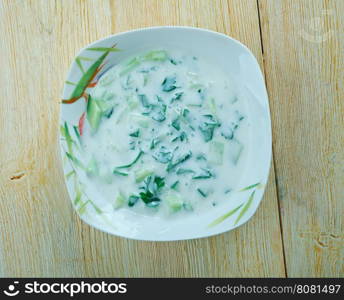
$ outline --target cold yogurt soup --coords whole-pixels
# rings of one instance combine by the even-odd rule
[[[80,160],[85,167],[78,176],[87,194],[97,194],[95,205],[103,211],[109,213],[120,210],[130,210],[136,213],[148,215],[173,216],[181,216],[208,210],[229,198],[232,190],[236,188],[243,172],[247,155],[248,133],[248,124],[246,110],[246,102],[241,98],[234,78],[230,78],[220,67],[211,64],[201,57],[175,51],[168,51],[158,49],[140,54],[114,66],[101,75],[96,86],[92,90],[88,99],[86,118],[80,138],[83,150]]]

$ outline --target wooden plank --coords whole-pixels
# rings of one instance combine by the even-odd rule
[[[159,243],[135,241],[114,237],[96,230],[82,223],[72,210],[63,180],[57,146],[59,101],[65,75],[75,53],[86,44],[109,34],[144,26],[163,25],[186,25],[203,27],[226,33],[240,40],[250,47],[262,64],[257,6],[255,1],[197,1],[156,1],[152,0],[138,1],[19,1],[7,0],[0,3],[0,45],[2,68],[0,75],[1,97],[0,108],[1,140],[0,196],[1,200],[0,221],[0,276],[152,276],[175,277],[238,276],[284,276],[283,254],[273,167],[263,203],[251,221],[235,231],[210,238],[179,242]],[[19,174],[20,179],[10,178]]]
[[[309,277],[344,276],[344,243],[343,226],[344,204],[344,92],[343,88],[344,76],[344,1],[281,1],[259,0],[259,4],[264,48],[264,58],[267,84],[270,95],[271,109],[273,120],[273,132],[275,164],[281,210],[287,274],[291,277]]]

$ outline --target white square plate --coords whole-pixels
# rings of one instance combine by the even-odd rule
[[[83,89],[100,65],[112,66],[129,57],[148,49],[162,49],[177,48],[185,52],[189,51],[205,58],[212,63],[219,65],[231,76],[235,76],[241,84],[241,91],[246,101],[249,124],[249,149],[246,167],[237,190],[232,192],[228,200],[222,202],[212,210],[185,218],[171,219],[164,219],[138,215],[127,210],[118,210],[112,215],[97,210],[93,203],[94,199],[90,199],[80,188],[80,184],[78,180],[78,151],[74,151],[76,159],[69,159],[66,155],[66,149],[76,147],[77,135],[72,126],[78,126],[79,119],[85,113],[86,103],[83,97],[72,103],[62,103],[60,120],[61,126],[60,144],[66,183],[73,205],[78,214],[86,223],[106,232],[128,238],[143,240],[163,241],[180,240],[205,237],[225,232],[233,229],[248,221],[256,211],[262,198],[270,167],[272,143],[271,138],[271,125],[268,98],[261,70],[255,58],[249,49],[239,42],[223,34],[203,29],[188,27],[152,27],[116,34],[90,44],[80,51],[71,66],[64,88],[62,99],[78,98],[84,92],[88,93],[90,88]],[[109,49],[115,45],[122,50],[118,52]]]

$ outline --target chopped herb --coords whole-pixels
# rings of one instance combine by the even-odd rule
[[[205,156],[205,154],[201,153],[202,154],[198,154],[196,157],[196,160],[202,160],[206,161],[207,160]]]
[[[145,204],[149,207],[155,207],[159,206],[161,201],[159,197],[158,196],[162,188],[164,187],[165,183],[164,178],[158,176],[154,176],[152,175],[146,178],[144,182],[145,184],[146,185],[140,188],[144,190],[144,192],[140,192],[140,197]]]
[[[180,135],[174,138],[171,142],[176,142],[174,141],[180,140],[182,142],[187,140],[187,136],[185,132],[183,131]]]
[[[138,154],[136,158],[130,163],[126,165],[120,166],[114,169],[116,169],[129,168],[135,164],[140,158],[140,157],[145,153],[141,150]]]
[[[177,176],[178,175],[186,174],[195,173],[193,170],[189,169],[182,168],[178,168],[178,170],[176,172]]]
[[[173,59],[171,58],[170,60],[171,64],[176,65],[177,65],[177,62]]]
[[[167,106],[165,104],[162,104],[158,105],[151,105],[151,109],[150,114],[152,119],[156,121],[161,122],[165,120],[166,118],[166,110]]]
[[[129,136],[134,137],[139,137],[140,135],[140,131],[138,128],[137,130],[129,134]]]
[[[184,110],[183,108],[182,115],[185,119],[189,120],[189,117],[190,113],[189,109],[185,108]]]
[[[168,172],[172,171],[175,167],[182,163],[191,158],[192,154],[192,153],[190,150],[189,152],[179,157],[176,161],[172,163],[172,162],[169,163],[167,167],[167,172]]]
[[[171,104],[176,101],[180,100],[183,95],[183,92],[178,92],[180,93],[176,93],[172,99],[170,101]]]
[[[208,141],[212,140],[215,128],[219,127],[222,125],[211,115],[204,115],[203,117],[206,119],[199,127],[200,130],[202,135],[205,142],[210,142]]]
[[[182,132],[180,136],[180,140],[182,141],[187,140],[187,136],[185,132]]]
[[[193,179],[197,179],[195,180],[202,179],[208,179],[214,177],[213,173],[210,170],[202,168],[203,171],[204,172],[200,174],[193,177],[191,178]]]
[[[153,61],[164,61],[166,60],[168,56],[166,51],[162,50],[154,50],[149,52],[144,56],[144,60]]]
[[[129,150],[135,150],[136,148],[136,141],[131,141],[129,144]]]
[[[153,155],[153,158],[159,162],[165,164],[171,161],[173,156],[172,152],[168,151],[165,146],[161,146],[158,152]]]
[[[141,94],[139,95],[138,96],[138,97],[143,107],[148,108],[151,106],[148,99],[146,95],[142,94]]]
[[[183,208],[187,211],[193,211],[193,208],[191,204],[189,203],[183,203]]]
[[[162,90],[165,92],[169,92],[175,89],[176,89],[176,84],[175,86],[176,81],[176,77],[174,76],[168,76],[170,77],[166,77],[162,83]]]
[[[225,128],[227,129],[223,129],[223,132],[222,130],[221,134],[225,139],[232,140],[234,137],[234,132],[232,128]]]
[[[128,173],[126,173],[119,171],[115,169],[114,171],[113,169],[113,174],[123,176],[128,176]]]
[[[138,201],[140,198],[140,197],[133,195],[131,195],[128,200],[128,206],[131,207],[135,205]]]
[[[178,180],[171,185],[171,189],[178,190],[179,181]]]
[[[155,139],[152,139],[150,146],[150,150],[154,149],[161,141],[157,138],[153,138]]]
[[[112,116],[114,109],[114,107],[111,108],[104,112],[104,116],[107,118],[110,118]]]
[[[173,127],[177,130],[179,131],[181,127],[180,126],[180,120],[181,119],[177,118],[173,120],[171,124],[172,126]]]
[[[197,188],[197,190],[202,197],[203,197],[205,198],[209,195],[203,191],[199,188]]]

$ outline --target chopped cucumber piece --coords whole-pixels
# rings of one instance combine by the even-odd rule
[[[138,183],[142,182],[143,180],[154,173],[154,171],[150,170],[146,170],[146,169],[144,170],[139,170],[135,171],[135,182]]]
[[[216,115],[217,110],[215,100],[213,97],[211,97],[208,102],[207,104],[209,109],[212,113],[214,115]]]
[[[208,195],[206,192],[199,188],[197,190],[200,195],[204,198],[206,198]]]
[[[148,82],[149,78],[149,75],[145,73],[144,75],[143,73],[143,86],[146,86]]]
[[[89,95],[87,106],[87,119],[94,133],[95,132],[96,132],[99,126],[100,122],[103,112],[97,101],[96,101],[90,96]]]
[[[109,101],[100,100],[96,100],[97,103],[99,107],[102,111],[102,115],[107,116],[105,117],[110,118],[113,112],[113,111],[115,104],[113,102]]]
[[[134,58],[127,63],[122,69],[119,74],[121,76],[122,76],[130,72],[138,66],[141,62],[139,58],[137,57]]]
[[[238,141],[233,139],[234,140],[231,140],[229,144],[230,156],[231,162],[235,165],[236,165],[239,159],[243,149],[243,145]]]
[[[126,198],[124,194],[120,191],[117,196],[115,200],[114,205],[113,204],[114,209],[117,209],[125,205],[126,201]]]
[[[131,114],[131,117],[132,121],[139,125],[140,127],[144,128],[148,128],[151,123],[151,119],[145,116],[137,114]]]
[[[167,194],[167,195],[165,199],[166,202],[171,211],[176,212],[180,210],[183,206],[184,202],[179,193],[171,191]]]
[[[149,52],[144,56],[144,60],[149,61],[164,61],[166,60],[168,56],[166,51],[162,50],[154,50],[156,51],[151,51]]]
[[[208,161],[211,163],[218,165],[222,165],[223,163],[224,147],[225,147],[224,143],[216,141],[211,141],[209,144],[209,154]]]
[[[132,96],[127,98],[127,103],[130,111],[132,111],[138,107],[139,103],[139,102],[136,96]]]
[[[121,176],[127,176],[130,174],[123,172],[120,171],[116,169],[114,171],[113,169],[113,174]]]
[[[86,172],[87,176],[92,177],[98,176],[99,174],[99,169],[98,164],[95,158],[93,157],[92,157],[89,162],[86,168]]]
[[[113,175],[111,171],[107,167],[106,170],[101,171],[99,177],[104,183],[111,184],[113,181],[114,176]]]

